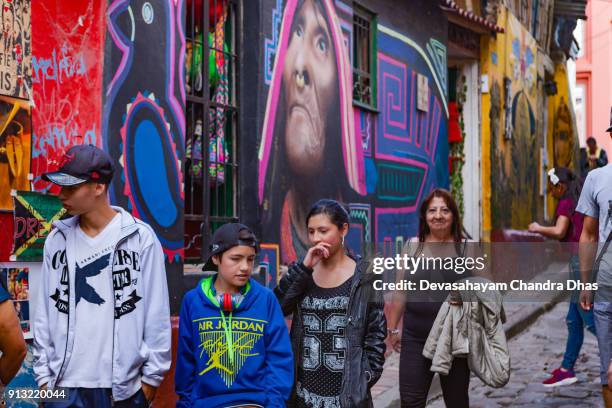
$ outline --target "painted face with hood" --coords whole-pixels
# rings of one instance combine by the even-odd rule
[[[338,92],[336,58],[330,29],[320,4],[314,0],[305,0],[294,19],[282,74],[284,86],[283,90],[286,110],[285,129],[285,151],[288,164],[294,174],[311,176],[322,172],[326,140],[326,130],[333,126],[328,114],[333,107],[337,109],[338,103]]]
[[[303,179],[316,177],[327,170],[328,165],[343,165],[349,186],[360,194],[365,194],[365,182],[362,145],[355,134],[352,100],[352,77],[350,59],[333,0],[287,0],[280,29],[278,47],[266,107],[261,143],[258,156],[259,162],[259,203],[263,203],[266,189],[278,187],[276,178],[285,176],[285,168],[291,172],[293,181],[298,176]]]

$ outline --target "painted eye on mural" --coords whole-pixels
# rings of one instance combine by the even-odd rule
[[[317,48],[323,53],[327,53],[328,47],[328,43],[326,39],[322,37],[317,40]]]
[[[301,38],[303,36],[304,32],[303,27],[301,25],[297,25],[296,29],[295,30],[295,35]]]
[[[153,7],[150,2],[146,2],[143,4],[142,11],[142,15],[143,19],[146,24],[150,24],[153,22],[154,18],[154,11]]]

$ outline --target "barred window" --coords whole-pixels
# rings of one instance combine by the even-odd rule
[[[376,108],[376,26],[376,15],[367,9],[357,4],[354,4],[353,13],[353,100],[359,105],[364,105],[371,108]]]
[[[240,9],[240,0],[187,0],[185,83],[187,96],[185,161],[183,174],[185,187],[185,263],[200,263],[207,250],[206,244],[209,240],[209,233],[221,224],[238,220],[236,203],[238,199],[237,163],[237,144],[239,105],[237,97],[239,60],[238,56],[237,25]]]

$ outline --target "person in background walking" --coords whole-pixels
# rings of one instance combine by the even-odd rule
[[[581,166],[583,174],[585,174],[589,171],[598,168],[603,167],[608,164],[608,160],[607,156],[606,151],[598,146],[595,138],[591,136],[586,141],[587,145],[586,152],[585,150],[583,160]]]
[[[566,249],[570,251],[571,255],[569,263],[570,279],[575,281],[580,279],[580,273],[578,251],[578,244],[582,230],[584,216],[575,210],[582,187],[581,180],[577,178],[571,170],[563,167],[551,169],[548,173],[551,194],[559,201],[556,209],[555,222],[554,226],[543,226],[534,221],[529,226],[529,231],[541,234],[548,238],[559,240],[567,245]],[[585,327],[591,333],[596,334],[592,310],[584,310],[578,305],[579,291],[573,291],[566,319],[568,330],[568,337],[563,360],[560,367],[554,370],[551,376],[543,382],[543,386],[550,387],[568,385],[577,381],[574,371],[574,367],[583,343]]]

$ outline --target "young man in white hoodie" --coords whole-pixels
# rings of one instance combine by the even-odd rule
[[[32,326],[34,337],[34,373],[39,386],[47,389],[68,388],[68,400],[60,402],[47,403],[45,407],[147,407],[154,398],[156,391],[171,363],[171,330],[168,292],[162,247],[151,227],[120,208],[111,206],[108,197],[108,186],[112,179],[114,169],[110,157],[103,151],[91,145],[78,145],[68,150],[58,171],[43,175],[43,179],[62,186],[59,198],[72,217],[56,222],[45,243],[42,273],[32,279]]]

